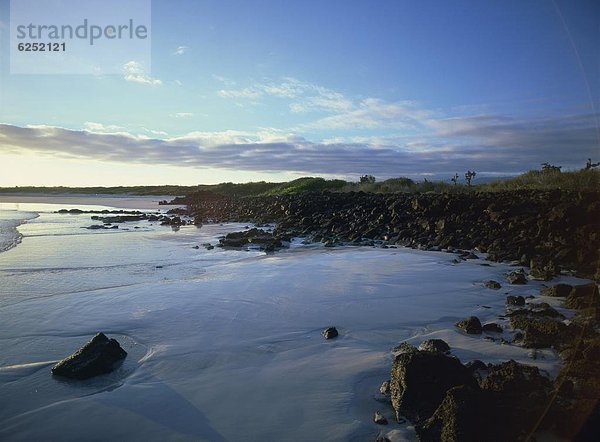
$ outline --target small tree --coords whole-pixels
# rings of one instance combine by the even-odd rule
[[[542,163],[542,172],[548,172],[548,173],[552,172],[556,172],[560,173],[561,171],[562,166],[557,166],[544,162],[546,163]]]
[[[454,184],[456,186],[458,184],[459,176],[456,172],[454,176],[454,177],[451,178],[451,180]]]
[[[469,186],[470,188],[471,184],[471,180],[476,176],[476,173],[477,172],[468,170],[465,174],[465,179],[468,187]]]
[[[376,179],[374,176],[370,175],[363,175],[365,176],[361,176],[359,181],[361,185],[362,184],[374,184],[376,180]]]

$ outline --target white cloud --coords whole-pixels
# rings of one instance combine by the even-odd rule
[[[346,106],[346,110],[310,123],[302,125],[303,128],[332,129],[362,129],[391,128],[412,129],[417,128],[423,125],[423,120],[432,115],[430,111],[414,108],[410,102],[402,102],[394,103],[375,98],[368,98],[361,101],[356,105]]]
[[[189,118],[194,116],[196,114],[189,112],[179,112],[172,115],[172,116],[176,118]]]
[[[162,85],[162,80],[155,78],[153,78],[146,74],[144,68],[141,63],[134,61],[129,61],[123,65],[124,80],[149,85]]]
[[[173,53],[173,55],[177,55],[180,56],[184,54],[189,48],[186,46],[178,46]]]
[[[114,125],[105,125],[101,123],[93,122],[84,122],[84,129],[89,132],[100,133],[113,133],[118,132],[124,129],[122,126]]]

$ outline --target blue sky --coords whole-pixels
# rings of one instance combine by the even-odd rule
[[[152,2],[152,70],[131,59],[119,75],[10,75],[8,60],[8,0],[0,0],[1,40],[0,83],[0,185],[72,185],[189,184],[257,180],[285,181],[302,175],[353,178],[368,172],[381,179],[392,176],[434,177],[447,179],[470,168],[482,175],[507,175],[529,170],[547,161],[569,169],[582,167],[589,156],[597,161],[600,154],[600,3],[592,0],[482,1],[222,1],[158,0]]]

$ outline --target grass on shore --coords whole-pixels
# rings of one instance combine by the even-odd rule
[[[600,169],[582,169],[576,171],[562,172],[558,170],[532,170],[513,178],[503,179],[470,186],[461,183],[455,184],[445,181],[416,181],[405,177],[393,178],[378,182],[352,182],[336,179],[328,180],[318,177],[305,177],[282,183],[259,182],[241,183],[223,183],[214,185],[180,186],[169,185],[161,186],[95,187],[70,188],[66,187],[24,187],[0,188],[0,193],[39,193],[51,195],[63,194],[144,195],[188,195],[198,191],[209,191],[219,194],[238,197],[268,195],[281,195],[308,192],[318,192],[322,191],[343,192],[360,191],[374,193],[459,193],[477,191],[546,190],[558,189],[576,191],[600,191]]]

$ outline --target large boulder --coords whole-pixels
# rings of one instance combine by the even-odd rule
[[[420,440],[425,441],[493,441],[524,440],[532,426],[542,414],[552,391],[552,382],[540,373],[537,367],[526,366],[511,360],[502,364],[486,366],[487,374],[479,380],[479,385],[461,385],[449,389],[438,407],[430,418],[416,425],[416,430]]]
[[[73,354],[62,360],[52,367],[51,371],[53,375],[77,379],[85,379],[110,372],[117,366],[119,362],[127,356],[127,352],[121,348],[120,344],[114,339],[109,339],[102,333],[98,333],[82,347]]]
[[[476,382],[471,373],[457,358],[438,352],[421,351],[415,350],[401,353],[395,358],[392,368],[390,386],[392,404],[399,420],[401,415],[407,417],[414,423],[422,421],[431,416],[443,400],[447,390],[458,385],[466,385],[475,386]]]

